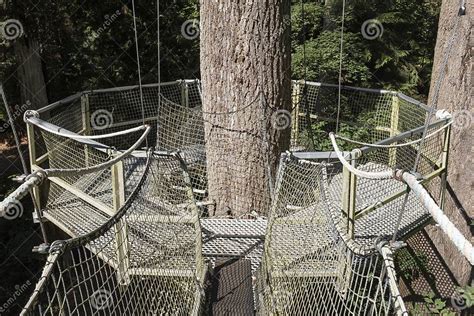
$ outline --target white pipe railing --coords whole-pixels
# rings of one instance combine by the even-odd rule
[[[416,196],[420,199],[435,221],[456,247],[470,263],[472,265],[474,265],[474,249],[472,245],[449,219],[443,212],[441,209],[432,198],[425,188],[419,182],[417,178],[408,172],[404,172],[401,177],[403,180],[410,188]]]
[[[329,135],[331,142],[338,159],[343,165],[345,167],[352,173],[358,176],[363,178],[374,179],[386,179],[393,178],[393,171],[373,172],[368,172],[359,170],[354,167],[345,159],[336,142],[335,134],[331,132]]]

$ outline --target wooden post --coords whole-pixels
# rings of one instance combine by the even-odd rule
[[[295,81],[291,84],[293,85],[292,108],[293,108],[292,117],[291,124],[292,122],[291,137],[291,148],[297,147],[299,144],[299,120],[300,106],[299,108],[300,102],[300,94],[301,86],[300,81]]]
[[[392,98],[392,105],[391,120],[390,133],[390,137],[394,137],[395,136],[399,133],[398,129],[399,121],[399,110],[400,108],[399,99],[397,95],[393,95]],[[393,168],[396,164],[396,162],[397,148],[390,148],[389,151],[389,166]]]
[[[28,147],[30,163],[30,170],[34,170],[37,163],[36,141],[35,136],[34,125],[26,123],[27,129]],[[33,212],[33,218],[35,218],[35,214],[41,214],[41,207],[42,207],[41,200],[40,190],[38,186],[34,186],[33,191],[33,196],[35,200],[34,206],[35,205],[40,208],[40,209]],[[36,219],[38,222],[42,220],[41,218]]]
[[[184,80],[182,81],[181,94],[181,105],[187,108],[189,107],[189,90],[188,83]]]
[[[344,213],[343,215],[346,219],[346,228],[348,232],[349,230],[350,224],[350,220],[349,216],[350,212],[349,207],[350,200],[351,178],[351,174],[349,170],[345,167],[344,166],[342,174],[343,178],[342,189],[342,204],[341,206]]]
[[[118,270],[117,272],[119,284],[124,285],[130,284],[130,278],[129,274],[130,264],[129,259],[130,253],[129,249],[128,232],[127,234],[128,228],[124,219],[120,219],[118,223],[115,226],[116,253]],[[112,166],[112,179],[113,201],[113,210],[118,211],[125,202],[125,187],[123,161],[120,161]]]
[[[342,204],[342,208],[347,218],[347,233],[353,240],[355,233],[355,222],[356,200],[356,185],[357,179],[356,175],[351,173],[345,166],[343,169],[343,183]],[[352,270],[351,266],[353,261],[352,260],[351,252],[342,253],[338,261],[339,263],[339,270],[336,284],[342,296],[346,298],[352,276]],[[357,160],[360,156],[360,151],[354,149],[349,155],[351,165],[355,168],[357,165]]]
[[[82,124],[82,128],[84,132],[84,135],[91,135],[91,126],[90,121],[91,117],[89,103],[89,97],[87,93],[81,96],[81,104]],[[85,166],[88,167],[89,165],[89,147],[88,145],[84,145],[85,162]]]
[[[343,209],[347,217],[347,232],[351,239],[354,239],[355,231],[356,196],[357,190],[357,176],[344,167],[343,172]],[[342,294],[345,298],[349,291],[348,291],[352,277],[352,268],[353,260],[350,252],[342,253],[343,258],[339,258],[340,266],[340,272],[337,278],[338,282],[337,285],[341,294]],[[357,160],[362,153],[358,150],[353,150],[349,155],[351,164],[355,169],[357,166]]]
[[[356,199],[356,185],[357,179],[356,175],[351,173],[348,169],[344,167],[343,170],[343,183],[342,204],[342,208],[344,212],[347,219],[347,232],[352,239],[354,236],[355,225]],[[359,151],[354,150],[350,154],[350,158],[352,166],[356,168],[356,160],[361,155]]]
[[[448,163],[449,153],[450,141],[451,129],[451,125],[447,127],[446,127],[444,135],[443,144],[443,150],[442,157],[441,166],[444,170],[441,176],[441,182],[440,197],[439,201],[441,209],[445,210],[444,209],[446,200],[447,181],[448,171]]]

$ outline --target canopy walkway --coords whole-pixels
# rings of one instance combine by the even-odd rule
[[[402,94],[389,91],[342,87],[340,114],[335,118],[338,85],[293,81],[293,106],[288,115],[291,131],[291,151],[282,154],[276,179],[269,174],[271,207],[256,214],[238,200],[229,201],[227,208],[247,214],[243,218],[213,217],[211,211],[216,205],[209,197],[208,176],[209,160],[206,153],[205,126],[215,116],[225,114],[202,112],[199,80],[184,80],[168,83],[82,92],[35,112],[26,113],[32,174],[14,194],[3,202],[1,212],[33,188],[36,204],[41,205],[39,221],[49,221],[69,235],[71,239],[53,242],[49,247],[46,265],[34,292],[23,311],[23,315],[134,315],[149,314],[196,315],[207,312],[210,288],[209,281],[216,260],[226,257],[250,261],[253,279],[253,306],[258,315],[314,314],[375,315],[406,314],[407,310],[399,294],[392,256],[401,244],[388,240],[402,240],[435,217],[468,259],[474,261],[472,246],[442,215],[441,210],[444,204],[451,117],[440,111],[435,118],[427,106]],[[416,176],[407,172],[414,164],[418,166]],[[223,158],[231,169],[232,157]],[[333,135],[337,124],[342,132]]]

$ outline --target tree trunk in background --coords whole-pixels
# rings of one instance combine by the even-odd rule
[[[14,42],[14,49],[17,60],[19,66],[17,70],[21,91],[21,100],[22,104],[32,103],[31,104],[28,109],[38,109],[47,105],[48,103],[47,92],[46,90],[41,58],[39,54],[39,50],[40,48],[38,42],[34,39],[29,39],[25,37],[21,37]]]
[[[276,112],[277,109],[289,109],[291,105],[291,78],[290,71],[291,61],[289,16],[290,12],[290,0],[248,1],[222,0],[217,1],[201,0],[201,69],[206,145],[209,198],[216,202],[215,215],[240,215],[254,211],[264,215],[269,208],[269,182],[274,175],[281,151],[288,148],[290,129],[273,128],[272,118],[286,120],[286,113]],[[221,115],[209,113],[226,113]]]
[[[429,99],[432,105],[436,83],[442,71],[446,75],[442,83],[438,101],[438,109],[446,109],[454,115],[454,124],[452,134],[450,151],[448,181],[458,199],[452,194],[448,194],[447,203],[445,209],[447,215],[466,237],[473,241],[469,217],[474,218],[474,200],[472,196],[474,185],[473,167],[474,163],[474,110],[472,96],[474,92],[474,49],[473,14],[474,6],[471,0],[468,5],[466,15],[461,17],[456,17],[459,6],[459,0],[444,0],[441,9],[437,42],[435,53],[433,74]],[[426,230],[449,267],[460,284],[466,284],[471,278],[472,268],[442,232],[440,228],[430,225]],[[460,24],[448,64],[445,69],[441,69],[448,41],[453,31],[456,18],[461,19]]]

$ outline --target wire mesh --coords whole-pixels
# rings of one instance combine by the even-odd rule
[[[50,254],[39,285],[23,313],[29,315],[134,315],[163,314],[184,315],[197,314],[201,309],[206,268],[202,256],[201,232],[197,208],[192,197],[190,184],[182,162],[177,156],[153,154],[148,158],[148,162],[130,161],[141,166],[134,173],[135,183],[133,192],[130,197],[114,216],[97,227],[89,226],[85,223],[75,224],[80,229],[94,228],[87,233],[75,232],[82,237],[63,241],[56,241],[51,247]],[[74,208],[74,201],[69,201],[70,208],[63,211],[81,212],[97,220],[98,210],[82,201]]]
[[[286,156],[281,163],[277,179],[276,195],[269,217],[269,223],[267,228],[264,261],[261,271],[259,286],[259,315],[389,315],[393,310],[389,288],[385,277],[386,269],[380,255],[372,248],[371,252],[356,251],[347,245],[326,205],[327,199],[324,187],[326,182],[325,171],[327,167],[325,163],[317,163]]]
[[[237,157],[227,154],[234,148],[247,148],[250,142],[254,147],[270,149],[269,140],[265,136],[273,111],[261,100],[231,112],[203,112],[200,81],[175,81],[164,85],[143,85],[143,112],[138,86],[84,92],[50,107],[41,116],[49,122],[81,135],[100,135],[142,125],[144,121],[154,127],[147,140],[162,156],[153,156],[147,165],[143,149],[112,168],[86,175],[73,175],[50,179],[45,216],[71,236],[86,236],[105,225],[113,225],[81,242],[66,241],[59,252],[52,252],[45,271],[50,269],[33,306],[36,314],[162,314],[187,314],[200,310],[205,269],[201,238],[200,218],[212,217],[218,207],[221,213],[269,216],[262,267],[259,272],[257,299],[260,313],[378,315],[389,314],[393,309],[385,275],[386,267],[374,247],[376,240],[393,234],[406,186],[395,179],[379,180],[362,179],[347,171],[335,158],[327,133],[336,131],[349,140],[337,140],[353,166],[364,171],[383,171],[398,168],[411,170],[420,144],[412,142],[420,139],[427,114],[426,106],[400,94],[387,91],[342,87],[340,119],[337,127],[338,86],[294,81],[291,120],[291,146],[292,151],[327,151],[319,161],[307,161],[287,156],[280,165],[275,191],[271,196],[266,184],[273,184],[268,157],[252,156],[245,150]],[[46,146],[48,157],[46,164],[53,168],[79,169],[109,161],[138,138],[138,133],[104,139],[99,143],[69,139],[43,131],[37,132]],[[441,132],[423,143],[418,171],[427,181],[443,168],[445,134]],[[427,220],[429,214],[411,193],[398,235],[403,236]],[[212,128],[228,121],[238,127],[238,121],[262,114],[251,135],[236,137]],[[208,244],[209,252],[230,256],[230,241],[241,246],[245,243],[224,233]],[[260,262],[261,236],[254,236],[259,248],[245,255],[251,259],[252,271],[256,271]],[[258,205],[252,200],[237,200],[245,190],[251,196],[268,195],[268,205]],[[209,155],[205,145],[208,140],[219,141],[223,155]],[[93,294],[106,292],[107,303],[104,309],[93,308]],[[225,193],[224,203],[217,205],[209,191]],[[258,164],[256,170],[234,162],[236,158]],[[118,220],[115,214],[126,199],[130,201]],[[236,192],[227,185],[242,181],[241,192]],[[398,147],[376,147],[374,143],[390,144]],[[183,161],[167,153],[179,151]],[[251,177],[258,178],[260,182],[242,182]],[[350,243],[371,251],[357,251]],[[440,124],[430,127],[428,134],[438,129]],[[364,147],[350,140],[368,143]],[[219,171],[209,175],[209,168]]]

